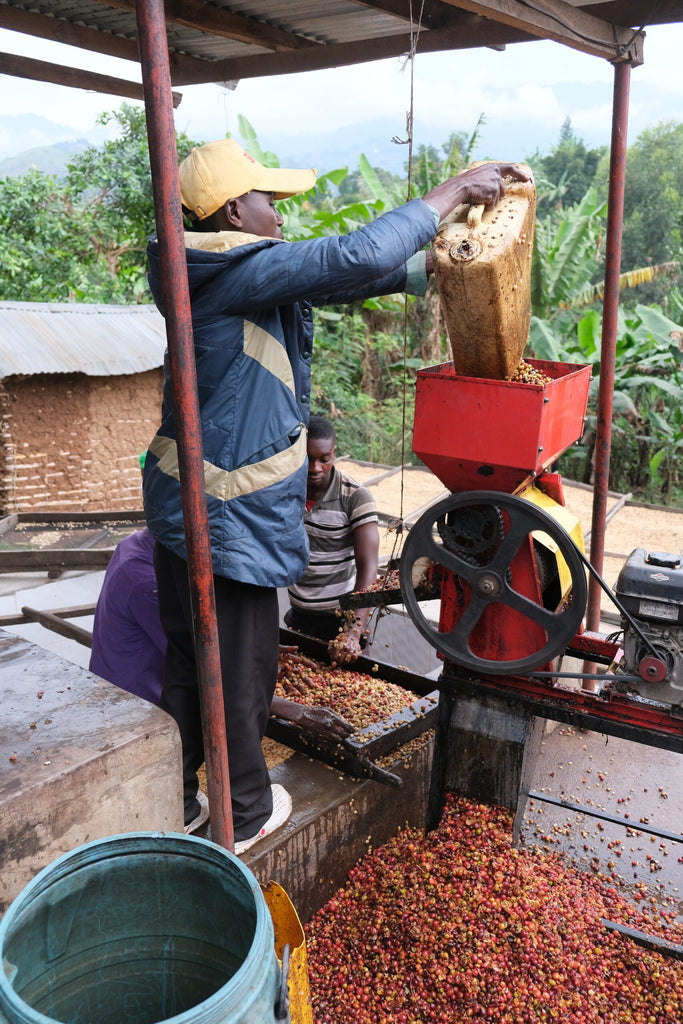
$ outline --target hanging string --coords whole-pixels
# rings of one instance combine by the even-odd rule
[[[414,74],[415,58],[421,30],[425,0],[421,0],[420,10],[416,25],[413,16],[413,4],[410,0],[410,48],[405,60],[410,66],[410,106],[406,118],[408,157],[407,202],[412,198],[413,144],[414,93]],[[401,448],[400,509],[399,508],[400,520],[396,541],[402,531],[404,515],[404,495],[406,448],[407,371],[408,339],[408,321],[409,299],[407,293],[404,297],[403,338],[402,406]],[[399,142],[395,137],[392,141]]]
[[[409,109],[406,115],[406,138],[402,139],[397,136],[392,137],[391,141],[397,145],[408,145],[408,172],[406,201],[410,201],[412,197],[413,141],[414,92],[414,66],[421,29],[425,0],[421,0],[419,15],[416,24],[413,15],[413,2],[410,0],[409,8],[410,26],[410,48],[403,61],[404,68],[408,63],[410,72]],[[404,294],[403,339],[402,408],[401,442],[400,499],[399,517],[395,525],[390,526],[389,530],[395,530],[395,536],[389,560],[389,566],[395,561],[403,532],[406,436],[407,380],[408,324],[408,296]],[[372,632],[371,643],[374,641],[381,614],[381,605],[378,614],[372,621]],[[382,580],[382,591],[386,589],[389,576],[389,569]]]

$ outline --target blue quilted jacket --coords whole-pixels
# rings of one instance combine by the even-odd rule
[[[214,573],[259,586],[285,587],[300,579],[308,562],[308,543],[303,521],[307,475],[306,436],[310,397],[310,373],[313,342],[312,306],[339,303],[405,290],[407,260],[427,244],[435,232],[435,211],[417,199],[350,234],[291,243],[232,232],[187,235],[187,259],[202,432],[205,481]],[[149,529],[162,544],[186,559],[175,428],[166,355],[162,423],[147,452],[143,482],[144,506]],[[148,249],[150,285],[157,305],[163,313],[157,242],[152,240]]]

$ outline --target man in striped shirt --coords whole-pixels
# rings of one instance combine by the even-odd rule
[[[364,631],[371,610],[361,609],[347,619],[339,611],[339,597],[368,586],[377,580],[379,541],[377,508],[370,492],[335,467],[336,438],[333,426],[321,416],[310,416],[307,441],[308,468],[306,507],[304,522],[310,545],[310,559],[304,575],[289,591],[291,607],[285,617],[285,623],[292,628],[330,642],[330,658],[337,663],[349,664],[359,656],[366,641]]]

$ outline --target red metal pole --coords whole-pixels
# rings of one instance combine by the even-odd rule
[[[611,436],[619,296],[619,278],[621,267],[621,247],[624,201],[629,96],[631,66],[624,61],[615,65],[608,207],[605,283],[595,454],[594,492],[590,554],[591,565],[602,575],[605,545],[605,532],[611,446]],[[586,629],[595,632],[599,631],[601,587],[591,574],[589,585],[586,620]]]
[[[227,747],[219,649],[204,480],[202,444],[180,195],[171,84],[163,0],[137,0],[136,10],[160,261],[161,279],[164,302],[174,414],[177,431],[181,489],[195,636],[195,647],[201,705],[212,840],[233,852],[234,848]]]

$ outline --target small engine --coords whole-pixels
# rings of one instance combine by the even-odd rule
[[[683,711],[683,560],[681,556],[662,552],[650,552],[640,548],[632,552],[619,575],[615,589],[616,597],[636,623],[650,648],[622,614],[623,642],[623,654],[617,672],[642,677],[642,684],[630,682],[625,685],[629,692],[634,690],[644,699],[677,706]]]

